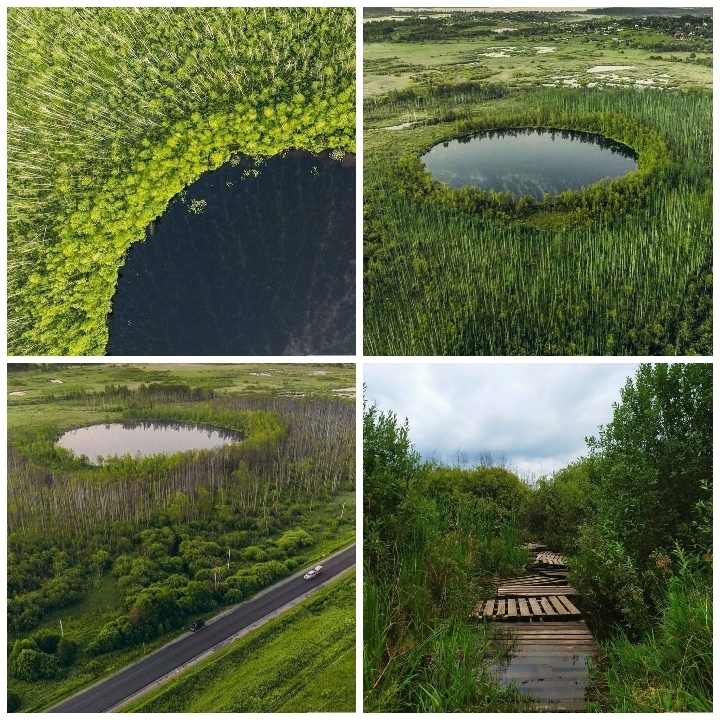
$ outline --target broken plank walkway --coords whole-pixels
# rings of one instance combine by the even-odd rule
[[[589,681],[585,660],[595,657],[596,647],[593,637],[584,620],[575,620],[561,623],[536,622],[513,626],[512,635],[516,645],[513,657],[508,664],[494,667],[492,673],[501,684],[507,686],[514,683],[521,694],[532,697],[535,709],[548,711],[581,712],[586,710],[585,691]]]
[[[579,610],[570,598],[578,593],[566,583],[568,571],[563,557],[540,546],[529,549],[536,554],[535,561],[527,566],[532,574],[499,581],[495,598],[480,600],[472,614],[474,618],[494,621],[495,627],[510,630],[504,637],[514,645],[513,656],[508,663],[493,668],[494,677],[503,685],[514,684],[538,710],[582,712],[586,709],[585,690],[588,683],[586,660],[595,656],[596,648],[593,637]]]

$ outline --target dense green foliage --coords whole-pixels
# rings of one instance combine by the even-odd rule
[[[577,581],[585,596],[599,613],[614,613],[634,633],[642,632],[665,601],[668,579],[681,564],[701,575],[707,571],[712,545],[712,366],[708,364],[642,366],[634,380],[629,380],[622,392],[622,401],[615,409],[613,420],[596,439],[590,439],[591,455],[589,477],[592,508],[579,536],[579,553],[575,561]]]
[[[350,541],[354,535],[352,503],[354,483],[354,405],[347,401],[316,398],[299,399],[257,396],[218,395],[182,385],[156,383],[132,389],[110,385],[105,391],[62,400],[67,407],[97,408],[97,419],[175,419],[243,431],[245,439],[218,449],[136,459],[129,457],[108,459],[99,467],[55,449],[54,441],[68,424],[18,425],[10,432],[8,454],[8,580],[9,682],[14,692],[26,699],[32,682],[47,681],[47,700],[57,700],[121,663],[130,650],[177,635],[189,618],[208,615],[220,607],[235,604]],[[58,621],[65,621],[65,633],[61,638]]]
[[[207,170],[216,168],[240,153],[262,159],[289,149],[355,151],[355,10],[350,8],[313,9],[183,8],[12,8],[8,14],[8,350],[15,354],[102,354],[107,342],[106,316],[110,311],[118,273],[130,244],[145,238],[145,228],[163,212],[171,198]]]
[[[712,709],[712,370],[710,364],[643,365],[623,389],[611,423],[595,438],[589,438],[590,456],[537,483],[522,514],[525,530],[531,535],[569,553],[572,583],[582,594],[583,605],[602,634],[609,637],[600,645],[604,656],[594,675],[600,693],[596,709],[619,711],[708,711]]]
[[[624,634],[600,645],[608,663],[602,664],[596,680],[606,696],[594,708],[601,711],[630,712],[712,712],[713,664],[713,621],[711,588],[708,580],[686,572],[681,565],[679,574],[670,579],[662,616],[652,632],[647,634],[640,643],[632,643]]]
[[[355,575],[339,580],[281,616],[191,670],[185,675],[125,708],[129,712],[350,712],[355,710]]]
[[[513,92],[479,82],[455,86],[430,82],[365,102],[365,124],[370,128],[420,118],[421,125],[401,131],[368,131],[365,148],[365,352],[371,354],[458,355],[492,354],[519,355],[711,354],[712,161],[711,98],[707,94],[598,89],[533,89]],[[470,188],[451,190],[432,180],[418,157],[436,143],[484,129],[522,126],[587,130],[626,144],[639,152],[639,170],[612,182],[602,182],[578,192],[566,192],[541,202]]]
[[[550,477],[541,477],[528,495],[523,510],[523,525],[535,538],[540,539],[553,549],[573,554],[577,549],[579,530],[588,517],[591,506],[589,498],[590,488],[588,476],[588,461],[581,460],[555,473]]]
[[[482,468],[470,473],[422,463],[409,442],[407,425],[399,427],[393,413],[381,413],[373,406],[365,408],[363,441],[364,563],[364,703],[366,711],[427,711],[438,712],[512,709],[516,694],[494,686],[487,669],[493,652],[485,626],[472,627],[467,619],[482,587],[486,586],[492,576],[520,568],[528,555],[518,547],[519,529],[512,511],[513,503],[527,490],[515,476],[499,468]]]
[[[465,621],[472,606],[486,594],[494,577],[506,576],[524,564],[519,538],[544,542],[563,552],[571,569],[570,582],[580,593],[578,601],[601,638],[601,658],[594,670],[595,700],[591,709],[603,711],[709,711],[712,706],[712,364],[643,365],[623,389],[612,420],[589,444],[590,455],[530,486],[503,468],[458,469],[422,463],[410,444],[407,425],[399,427],[394,415],[366,407],[364,429],[364,585],[365,703],[368,710],[491,710],[512,707],[512,698],[490,688],[483,669],[492,656],[482,625],[472,631]],[[480,646],[485,660],[472,652]],[[454,660],[449,648],[459,648]]]

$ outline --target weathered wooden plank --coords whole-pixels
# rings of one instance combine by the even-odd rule
[[[550,577],[542,575],[535,575],[533,576],[528,576],[507,581],[504,580],[498,584],[501,587],[522,586],[538,584],[539,585],[565,584],[567,579],[565,576],[561,577]]]
[[[538,616],[542,615],[543,611],[537,601],[534,597],[529,597],[528,601],[530,605],[533,615]]]
[[[556,611],[553,608],[545,597],[540,598],[540,602],[546,614],[552,616],[557,615]]]
[[[535,635],[517,635],[518,639],[524,642],[531,642],[540,641],[548,639],[557,640],[557,641],[580,642],[591,640],[591,636],[578,634],[561,636],[562,635],[544,634],[539,634]],[[561,625],[565,623],[559,623],[547,622],[546,625],[552,626]]]
[[[557,597],[573,615],[580,615],[581,613],[568,598],[564,595],[560,596]]]
[[[550,586],[567,584],[566,579],[560,578],[557,579],[553,578],[538,578],[531,577],[527,578],[519,579],[517,581],[507,582],[504,581],[497,586],[503,588],[504,587],[508,588],[515,587],[522,587],[538,585],[539,586]]]
[[[578,636],[591,637],[589,630],[583,629],[574,629],[566,630],[564,626],[558,626],[554,624],[547,624],[544,622],[520,627],[513,632],[529,637],[539,636],[545,634],[554,636]]]
[[[563,556],[553,553],[539,553],[536,558],[533,564],[540,565],[561,566],[565,567],[565,560]]]
[[[551,594],[557,595],[561,594],[566,595],[575,595],[579,593],[573,588],[557,587],[547,588],[530,587],[526,588],[506,589],[498,590],[497,597],[526,597],[543,595],[547,596]]]
[[[574,670],[568,670],[563,668],[561,677],[552,677],[551,672],[557,674],[557,670],[553,671],[552,666],[547,664],[542,665],[530,666],[521,668],[513,663],[512,670],[512,675],[513,679],[525,679],[550,683],[560,681],[564,678],[575,680],[579,676],[587,675],[585,667],[579,667]]]
[[[563,643],[562,648],[572,645],[581,645],[590,642],[591,639],[586,637],[566,638],[556,638],[551,636],[531,637],[525,637],[519,636],[515,639],[523,645],[523,652],[532,650],[534,646],[545,646],[548,642],[552,643],[556,643],[559,649]],[[548,625],[563,625],[563,622],[546,621]]]
[[[520,615],[524,617],[529,617],[531,613],[526,601],[524,598],[519,598],[518,603]]]
[[[495,602],[495,600],[494,599],[487,601],[487,602],[484,609],[484,615],[488,616],[492,616]]]
[[[592,639],[587,637],[574,639],[564,638],[556,638],[545,637],[541,638],[517,638],[517,641],[523,643],[523,653],[527,652],[531,654],[532,648],[545,646],[549,643],[554,643],[560,649],[565,650],[569,647],[592,647]],[[553,623],[559,625],[564,623]]]
[[[525,625],[522,626],[523,630],[518,629],[514,632],[520,637],[529,639],[544,637],[568,638],[579,639],[593,637],[589,633],[572,631],[567,632],[555,623],[548,623],[544,622],[540,624],[548,629],[536,632],[525,631]],[[566,623],[562,623],[564,626]]]
[[[497,617],[501,617],[505,616],[506,599],[500,599],[498,602],[498,608],[496,614]]]
[[[549,591],[551,592],[546,594],[552,594],[552,591],[569,589],[574,591],[576,589],[566,584],[539,584],[527,583],[529,584],[520,585],[520,584],[509,586],[502,585],[498,587],[498,592],[514,592],[519,590],[536,589],[538,592]]]
[[[518,584],[508,586],[502,585],[497,588],[497,593],[502,594],[517,592],[524,592],[528,590],[535,590],[537,595],[565,594],[566,589],[573,591],[569,594],[575,594],[575,589],[566,584],[550,583],[543,584],[539,583],[531,583],[523,585]]]
[[[559,602],[556,596],[549,596],[548,599],[559,615],[569,615],[569,612],[564,606],[561,602]]]
[[[507,599],[507,613],[508,617],[517,617],[517,612],[516,604],[514,599]]]

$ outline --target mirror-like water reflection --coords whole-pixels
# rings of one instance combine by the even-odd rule
[[[482,132],[471,137],[459,138],[437,145],[422,157],[422,161],[435,178],[453,188],[473,186],[486,190],[509,191],[517,197],[528,194],[541,202],[545,192],[554,195],[567,190],[577,190],[604,179],[622,176],[638,168],[636,156],[631,149],[596,135],[572,131],[557,131],[541,129],[519,129]]]
[[[215,171],[208,172],[171,202],[163,216],[149,227],[147,239],[132,246],[122,269],[109,320],[108,355],[295,355],[355,354],[355,157],[350,155],[334,160],[327,152],[316,155],[294,150],[257,166],[252,158],[239,157]]]
[[[97,464],[100,458],[128,455],[135,457],[142,457],[200,449],[211,449],[242,440],[242,434],[222,429],[183,423],[153,421],[149,422],[111,423],[88,426],[69,431],[63,434],[57,444],[79,456],[86,455],[91,463]]]

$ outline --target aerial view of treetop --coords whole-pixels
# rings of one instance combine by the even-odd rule
[[[9,8],[8,19],[8,353],[44,355],[155,354],[281,354],[354,352],[355,9],[347,8]],[[115,305],[114,295],[138,276],[159,295],[137,296],[136,304]],[[145,315],[160,312],[166,325],[185,322],[182,335],[197,338],[195,347],[169,337],[157,340],[163,321]],[[261,319],[277,334],[253,345],[236,329]],[[260,278],[277,259],[285,270],[265,282],[287,290],[282,299],[260,293]],[[194,318],[169,288],[192,296],[192,303],[203,310]],[[230,277],[238,277],[255,307],[236,292]],[[198,238],[192,249],[181,235],[186,232]],[[149,255],[132,256],[136,247],[147,247]],[[286,317],[286,308],[300,307],[296,317]],[[287,227],[302,226],[295,235]],[[214,309],[229,306],[225,315]]]
[[[703,355],[712,354],[712,12],[710,8],[609,8],[599,9],[416,9],[370,8],[364,10],[364,347],[372,355]]]

